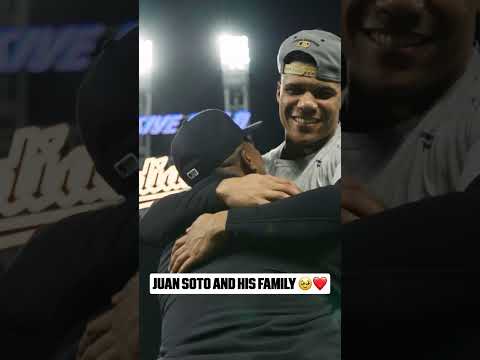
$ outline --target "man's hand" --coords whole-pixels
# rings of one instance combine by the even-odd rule
[[[139,294],[138,273],[126,285],[121,291],[113,296],[112,301],[113,308],[88,323],[86,330],[80,342],[76,360],[139,360]]]
[[[341,222],[342,224],[346,224],[359,219],[359,217],[355,215],[351,212],[350,211],[343,208],[341,208]]]
[[[111,333],[112,323],[112,310],[109,310],[88,323],[85,331],[80,341],[77,353],[76,360],[90,360],[101,359],[110,360],[119,359],[114,348],[115,346],[115,341]]]
[[[342,178],[341,183],[341,211],[342,223],[347,223],[355,220],[359,218],[375,214],[384,211],[385,209],[384,205],[370,194],[364,186],[350,178]]]
[[[243,177],[224,179],[218,186],[216,190],[217,196],[230,208],[255,206],[265,204],[277,200],[289,197],[300,193],[301,191],[296,184],[291,181],[281,178],[269,175],[250,174]]]
[[[227,211],[223,211],[215,214],[203,214],[193,223],[184,236],[180,237],[175,243],[172,250],[169,268],[170,272],[184,272],[189,271],[192,267],[214,255],[223,247],[225,239],[225,229],[227,218]]]

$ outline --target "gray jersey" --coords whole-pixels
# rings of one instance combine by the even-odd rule
[[[268,174],[275,176],[282,177],[294,181],[301,190],[305,191],[328,185],[332,185],[340,179],[341,175],[341,128],[338,126],[332,138],[320,149],[315,153],[303,158],[295,160],[289,160],[281,159],[281,154],[285,145],[285,141],[280,145],[263,156],[266,168]]]
[[[399,127],[376,133],[360,134],[342,133],[342,175],[351,176],[366,184],[370,191],[388,207],[393,207],[427,197],[436,196],[455,191],[463,191],[474,178],[480,174],[480,100],[480,55],[476,49],[465,73],[449,91],[422,117],[403,124]]]
[[[324,146],[315,153],[304,158],[293,160],[285,160],[280,158],[285,142],[280,145],[263,156],[266,168],[268,174],[288,179],[295,182],[302,191],[312,190],[316,188],[334,184],[341,178],[341,127],[338,125],[334,134]],[[332,273],[334,279],[339,279],[340,248],[338,247],[330,253],[326,254],[322,262],[319,266],[324,266],[326,270]],[[337,324],[340,330],[341,325],[340,294],[340,288],[337,281],[333,281],[332,286],[335,290],[330,296],[330,300],[335,307],[335,311],[334,315],[337,320]]]

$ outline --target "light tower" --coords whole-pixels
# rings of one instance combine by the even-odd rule
[[[225,110],[229,112],[234,112],[240,110],[247,110],[249,107],[249,65],[250,61],[248,41],[248,37],[243,35],[232,35],[224,34],[219,36],[218,41],[220,57],[222,69],[224,93],[224,102]]]

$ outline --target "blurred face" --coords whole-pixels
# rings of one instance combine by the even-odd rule
[[[336,83],[319,80],[315,78],[288,74],[283,74],[277,88],[277,100],[279,107],[279,114],[281,122],[285,130],[286,139],[294,144],[307,146],[312,145],[331,136],[335,131],[338,121],[341,103],[341,90],[340,85]]]
[[[266,173],[264,162],[262,157],[260,153],[255,146],[252,141],[248,141],[250,142],[244,142],[243,146],[243,150],[244,150],[248,159],[249,166],[252,172],[263,175],[267,174]]]
[[[418,94],[425,90],[448,86],[464,72],[473,48],[475,25],[475,15],[479,7],[480,0],[342,0],[342,46],[348,65],[349,81],[360,87],[378,94],[409,95]]]

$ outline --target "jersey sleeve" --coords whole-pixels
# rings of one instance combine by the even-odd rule
[[[143,245],[147,245],[157,247],[162,247],[165,242],[165,235],[174,228],[187,228],[196,218],[204,213],[213,213],[227,209],[226,206],[216,195],[216,188],[222,179],[218,179],[204,184],[200,183],[190,190],[185,192],[174,194],[161,199],[154,203],[149,210],[142,218],[140,224],[140,239]]]
[[[293,244],[307,243],[311,244],[318,243],[319,239],[326,239],[326,234],[333,234],[340,227],[340,193],[338,187],[329,186],[305,192],[293,197],[256,207],[229,209],[226,230],[232,242],[237,247],[249,249],[251,246],[267,248],[271,246],[291,248]]]

